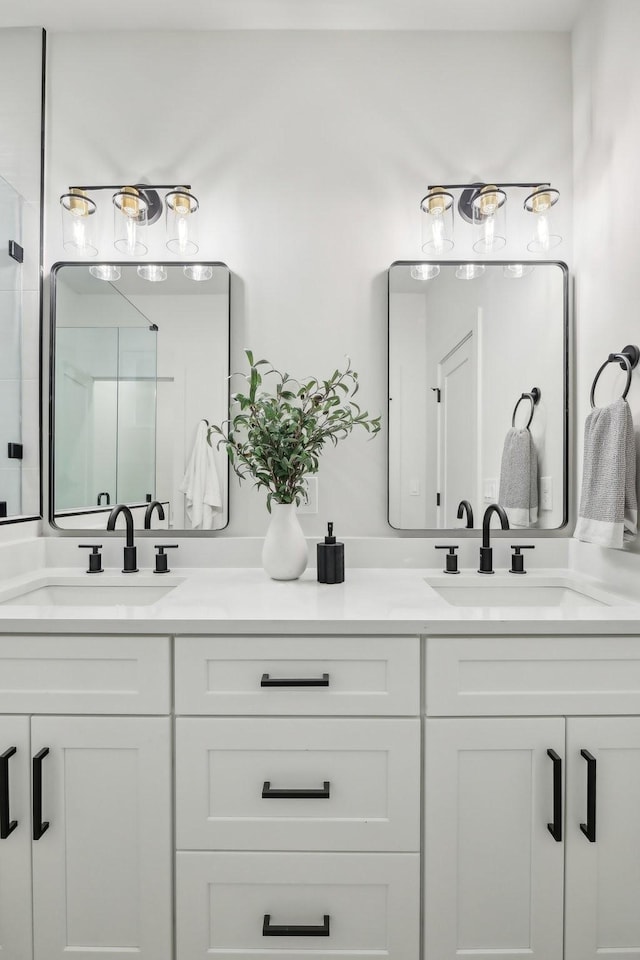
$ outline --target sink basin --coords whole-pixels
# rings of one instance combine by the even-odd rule
[[[182,580],[173,579],[169,581],[156,582],[127,582],[120,579],[104,580],[98,583],[81,578],[42,578],[19,588],[15,588],[0,596],[0,606],[76,606],[151,605],[170,593]]]
[[[568,582],[563,578],[541,578],[525,581],[516,578],[484,581],[479,577],[468,578],[463,575],[458,579],[453,577],[449,580],[439,577],[426,578],[426,582],[444,600],[453,606],[502,607],[550,607],[563,608],[619,605],[628,602],[607,592],[599,587]]]

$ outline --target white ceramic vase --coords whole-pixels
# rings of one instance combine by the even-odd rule
[[[282,503],[271,502],[271,517],[262,552],[263,567],[268,575],[274,580],[291,580],[299,578],[306,568],[308,560],[307,544],[297,516],[295,503]]]

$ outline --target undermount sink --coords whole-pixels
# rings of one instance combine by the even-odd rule
[[[130,606],[151,605],[164,597],[183,581],[175,578],[160,582],[147,580],[143,582],[127,581],[117,578],[97,582],[81,578],[61,578],[43,578],[15,588],[0,596],[0,605],[9,606],[102,606],[125,605]]]
[[[484,579],[481,575],[463,575],[458,579],[454,576],[446,580],[442,577],[426,577],[426,582],[442,599],[453,606],[494,607],[554,607],[559,608],[593,606],[611,606],[628,602],[596,586],[571,583],[565,578],[538,578],[529,580],[513,577],[509,579]]]

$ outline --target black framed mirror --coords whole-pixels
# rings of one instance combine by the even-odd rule
[[[568,355],[569,331],[567,266],[560,262],[399,261],[389,267],[389,419],[388,522],[394,529],[427,532],[449,531],[462,536],[481,526],[484,510],[491,503],[504,503],[512,527],[538,533],[562,530],[568,519]]]
[[[149,264],[139,263],[62,263],[56,264],[51,270],[50,522],[61,530],[104,529],[113,505],[124,502],[131,508],[136,528],[143,528],[149,502],[158,501],[163,508],[153,516],[153,526],[166,527],[180,533],[211,534],[228,524],[229,467],[226,452],[206,443],[206,423],[219,423],[229,415],[230,274],[227,265],[218,262]]]

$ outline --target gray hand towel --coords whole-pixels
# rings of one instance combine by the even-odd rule
[[[636,456],[632,415],[628,403],[622,398],[604,407],[592,409],[585,422],[582,488],[578,520],[574,534],[575,539],[621,549],[624,540],[632,539],[637,533]]]
[[[501,463],[500,484],[498,502],[505,509],[511,527],[529,527],[536,523],[538,518],[538,462],[536,448],[529,430],[512,428],[506,433]]]

